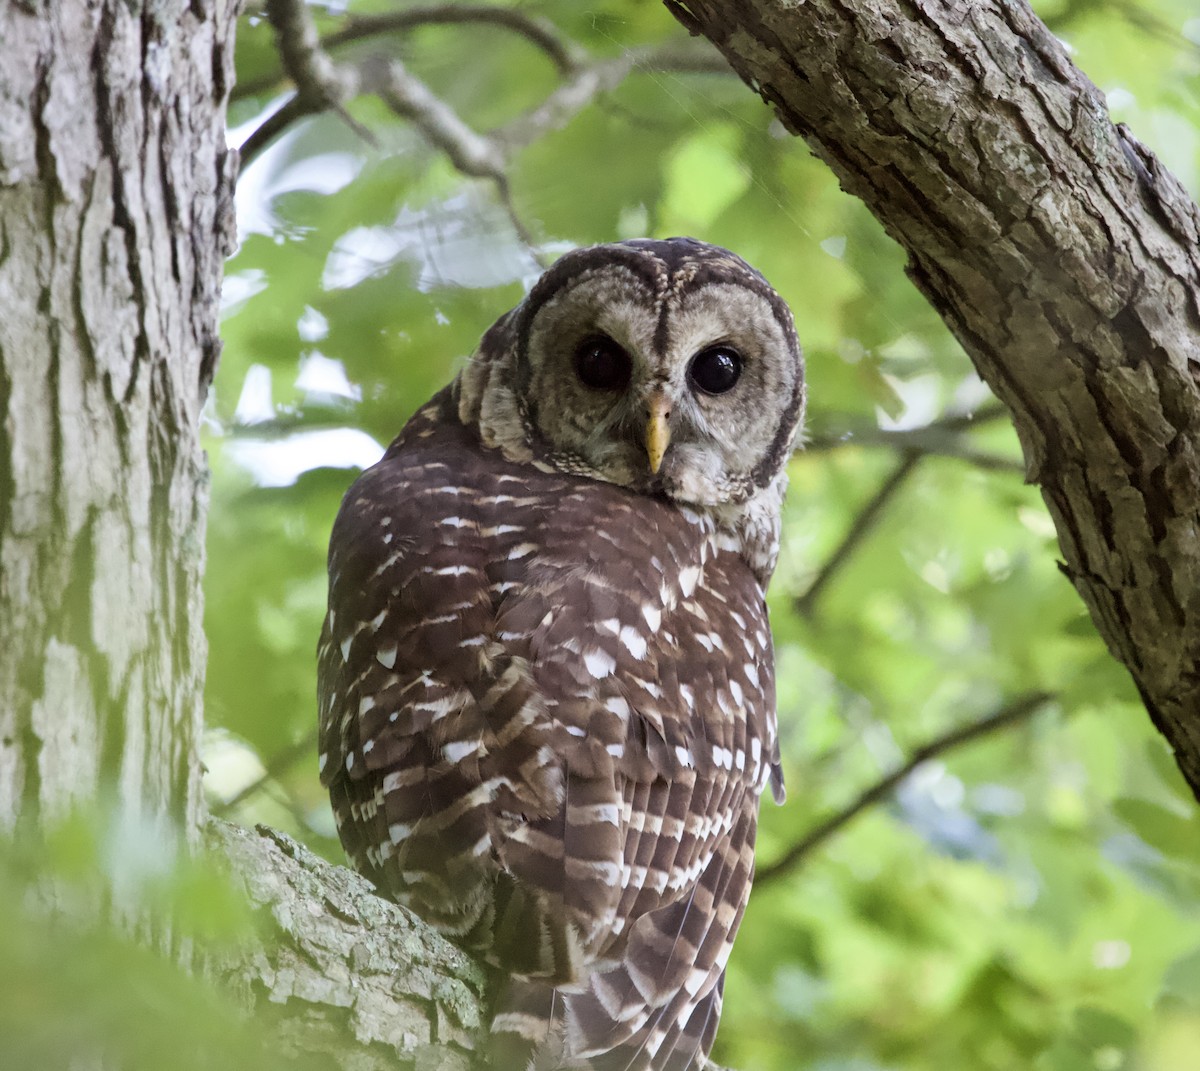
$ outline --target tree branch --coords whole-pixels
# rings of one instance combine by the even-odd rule
[[[379,96],[395,114],[410,121],[432,145],[443,152],[458,171],[467,176],[495,180],[503,177],[507,159],[492,138],[479,134],[463,121],[452,108],[396,59],[384,60],[380,58],[368,65],[364,72],[364,87]]]
[[[918,748],[903,765],[865,790],[846,807],[821,821],[773,862],[757,870],[755,889],[778,879],[796,868],[804,859],[869,807],[885,798],[921,765],[945,753],[1000,730],[1024,721],[1054,697],[1048,693],[1036,692],[1021,697],[985,718],[950,731]]]
[[[291,124],[309,115],[332,110],[369,144],[375,145],[374,135],[349,115],[344,104],[358,91],[358,74],[353,70],[335,66],[321,47],[311,13],[303,0],[267,0],[266,10],[274,30],[283,67],[297,88],[296,93],[254,130],[238,150],[243,170]]]
[[[309,8],[300,0],[266,0],[266,13],[276,35],[276,41],[283,69],[297,87],[301,97],[311,97],[316,108],[340,106],[352,89],[344,73],[335,66],[323,50]]]
[[[205,829],[205,841],[215,857],[227,859],[231,876],[263,921],[255,940],[236,948],[208,952],[208,967],[275,1036],[275,1048],[285,1057],[303,1058],[334,1071],[469,1071],[486,1063],[488,1020],[485,970],[408,910],[378,896],[368,881],[350,869],[329,864],[284,834],[260,825],[252,831],[213,818]],[[712,1064],[707,1071],[724,1071]]]
[[[351,16],[341,29],[327,36],[323,41],[324,48],[333,49],[372,37],[412,29],[422,25],[445,24],[485,24],[510,31],[524,38],[545,53],[561,74],[569,75],[584,59],[582,50],[561,36],[555,26],[548,20],[506,7],[466,4],[447,4],[410,8],[400,11],[377,15]]]
[[[481,1050],[485,1024],[483,971],[468,957],[404,909],[377,896],[369,882],[352,871],[325,862],[283,834],[259,826],[255,832],[212,819],[205,834],[211,848],[229,860],[232,875],[266,923],[256,944],[218,953],[210,965],[259,1020],[272,1024],[282,1052],[318,1056],[334,1071],[396,1071],[401,1068],[467,1071]]]
[[[989,406],[971,414],[951,414],[920,428],[897,431],[885,431],[873,425],[835,436],[816,437],[805,444],[806,453],[825,451],[848,445],[887,446],[902,452],[901,461],[859,513],[841,542],[804,592],[792,604],[802,616],[811,617],[817,599],[877,522],[886,506],[905,482],[921,458],[931,455],[952,456],[989,470],[1024,473],[1021,463],[973,449],[963,441],[963,431],[1005,417],[1005,412],[1000,406]]]
[[[805,592],[793,599],[793,608],[804,617],[811,617],[817,600],[833,578],[851,556],[879,519],[887,505],[904,484],[922,457],[920,453],[908,452],[880,486],[873,496],[861,509],[840,543],[819,571]]]
[[[290,126],[301,119],[320,111],[324,108],[315,106],[312,100],[297,93],[291,96],[278,108],[269,114],[265,120],[249,134],[238,149],[239,165],[239,177],[261,153]]]
[[[504,7],[469,4],[447,4],[415,7],[381,14],[349,16],[341,28],[320,38],[320,47],[328,53],[352,44],[419,28],[426,25],[469,24],[489,25],[516,33],[544,52],[562,75],[569,74],[581,60],[582,52],[578,47],[560,36],[554,26],[547,20]],[[278,72],[238,85],[230,95],[233,101],[270,91],[284,73],[283,67]]]
[[[465,176],[490,180],[519,240],[542,267],[547,266],[533,234],[517,211],[506,169],[516,153],[567,122],[600,95],[617,87],[635,69],[657,65],[674,72],[728,70],[717,55],[679,48],[628,50],[615,59],[586,62],[581,50],[559,38],[548,23],[500,8],[441,5],[378,16],[361,17],[321,42],[304,0],[268,0],[267,10],[276,34],[283,66],[298,90],[245,140],[239,153],[245,168],[292,123],[303,117],[332,108],[371,143],[375,140],[345,110],[345,100],[360,91],[376,93],[399,117],[407,120]],[[372,56],[357,66],[333,64],[325,49],[420,24],[435,23],[487,22],[518,32],[548,52],[566,79],[537,106],[489,134],[477,132],[453,108],[395,58]]]
[[[1007,417],[1007,412],[1000,405],[990,405],[971,414],[951,414],[920,427],[898,430],[886,430],[873,423],[846,426],[838,433],[813,436],[804,443],[804,452],[808,454],[826,452],[850,446],[881,447],[922,454],[954,457],[985,469],[1024,473],[1024,466],[1014,459],[974,449],[965,434],[972,429]],[[826,423],[838,424],[836,417]]]
[[[911,431],[868,433],[857,439],[851,438],[838,441],[822,441],[814,449],[819,452],[847,446],[872,447],[887,447],[922,456],[938,456],[956,459],[983,470],[1023,475],[1025,471],[1023,463],[1016,459],[974,448],[960,436],[927,433],[922,428]]]
[[[616,88],[637,66],[639,54],[629,51],[611,60],[599,61],[577,69],[571,78],[551,93],[540,105],[506,124],[493,134],[494,139],[504,146],[508,156],[533,143],[546,134],[559,129],[601,94]]]
[[[214,818],[222,818],[231,815],[240,804],[261,792],[301,760],[310,759],[317,752],[318,734],[315,728],[310,733],[274,753],[264,765],[264,772],[254,780],[240,789],[227,799],[210,804],[209,809]]]
[[[579,47],[559,37],[550,23],[503,8],[462,5],[439,5],[374,16],[353,17],[343,29],[320,40],[308,9],[301,0],[268,0],[267,13],[276,32],[283,69],[297,87],[297,92],[244,141],[240,153],[245,167],[292,123],[306,116],[332,108],[372,144],[372,135],[346,112],[344,103],[360,90],[378,94],[397,115],[412,122],[464,175],[496,181],[504,204],[519,232],[528,233],[513,209],[505,169],[515,153],[562,126],[601,95],[614,89],[634,70],[658,70],[675,73],[728,73],[728,66],[715,51],[677,46],[628,50],[613,59],[591,61]],[[517,32],[548,53],[565,80],[538,105],[487,135],[476,131],[398,59],[375,55],[358,64],[333,64],[327,50],[379,35],[437,22],[493,24]],[[242,89],[244,93],[263,91],[276,81],[272,78]]]
[[[883,429],[873,422],[852,424],[836,434],[817,435],[805,441],[804,448],[806,452],[831,449],[866,440],[873,445],[897,445],[905,442],[905,437],[916,434],[930,434],[947,435],[958,434],[1008,417],[1007,411],[999,404],[990,404],[968,413],[949,413],[929,423],[916,428],[893,431]],[[826,419],[825,423],[837,425],[839,418],[834,415]]]
[[[1057,529],[1066,569],[1114,656],[1128,666],[1155,724],[1171,742],[1184,775],[1200,798],[1200,335],[1200,209],[1148,149],[1107,115],[1104,99],[1025,4],[1005,0],[810,0],[799,7],[776,0],[687,0],[681,19],[715,43],[741,75],[834,171],[843,187],[862,199],[909,255],[909,274],[960,341],[980,374],[1012,413],[1031,481],[1038,483]]]

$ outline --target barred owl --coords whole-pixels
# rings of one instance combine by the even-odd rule
[[[773,659],[763,592],[776,562],[786,465],[804,410],[803,368],[790,311],[759,273],[730,252],[689,238],[601,245],[566,254],[540,278],[525,300],[490,327],[466,369],[412,418],[382,458],[347,493],[330,539],[329,605],[319,649],[320,763],[347,854],[377,887],[474,952],[496,971],[491,1041],[496,1068],[684,1071],[705,1066],[720,1012],[725,965],[749,896],[759,798],[767,784],[782,799],[774,703]]]

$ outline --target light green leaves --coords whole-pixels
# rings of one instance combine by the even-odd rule
[[[208,443],[214,468],[209,550],[210,721],[258,753],[267,790],[242,803],[241,818],[266,817],[337,856],[309,742],[315,723],[313,648],[320,625],[324,546],[339,499],[355,472],[332,451],[290,485],[267,487],[239,457],[238,443],[255,438],[294,458],[307,431],[358,432],[382,448],[414,409],[453,375],[490,322],[518,301],[544,259],[576,244],[685,232],[730,247],[759,267],[794,308],[808,361],[811,449],[792,462],[783,555],[770,598],[779,669],[779,702],[789,803],[764,809],[759,856],[767,865],[925,746],[1036,690],[1056,696],[1029,719],[936,756],[787,873],[756,892],[731,963],[717,1060],[747,1071],[882,1069],[889,1071],[1192,1071],[1200,1035],[1197,813],[1123,671],[1102,646],[1076,593],[1058,568],[1054,527],[1035,488],[1025,486],[1018,442],[958,347],[904,274],[904,257],[873,219],[736,78],[672,59],[694,45],[658,6],[625,2],[594,11],[554,0],[537,8],[590,61],[638,52],[629,77],[512,156],[506,206],[492,184],[460,176],[422,134],[368,98],[350,106],[380,142],[372,149],[331,116],[310,121],[243,178],[248,210],[260,224],[230,263],[231,303]],[[1068,3],[1036,4],[1115,108],[1194,191],[1200,189],[1200,67],[1193,0]],[[477,131],[486,132],[537,106],[558,83],[552,64],[527,42],[487,27],[425,26],[372,45],[394,50]],[[240,424],[236,414],[253,365],[272,385],[262,424]],[[272,64],[255,29],[239,45],[245,83]],[[312,391],[312,367],[341,374],[350,391]],[[269,103],[266,91],[237,105],[241,122]]]

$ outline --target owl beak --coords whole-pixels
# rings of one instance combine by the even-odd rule
[[[647,401],[647,421],[645,435],[645,446],[651,473],[657,474],[670,441],[670,431],[669,420],[671,413],[671,400],[664,390],[659,389],[652,392]]]

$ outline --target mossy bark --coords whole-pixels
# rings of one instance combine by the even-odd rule
[[[0,449],[0,827],[35,827],[114,789],[124,811],[198,832],[201,812],[198,752],[205,656],[202,591],[207,472],[199,442],[199,415],[218,356],[217,315],[223,260],[232,247],[233,159],[225,144],[224,111],[231,80],[235,2],[218,0],[170,6],[142,0],[0,4]]]

